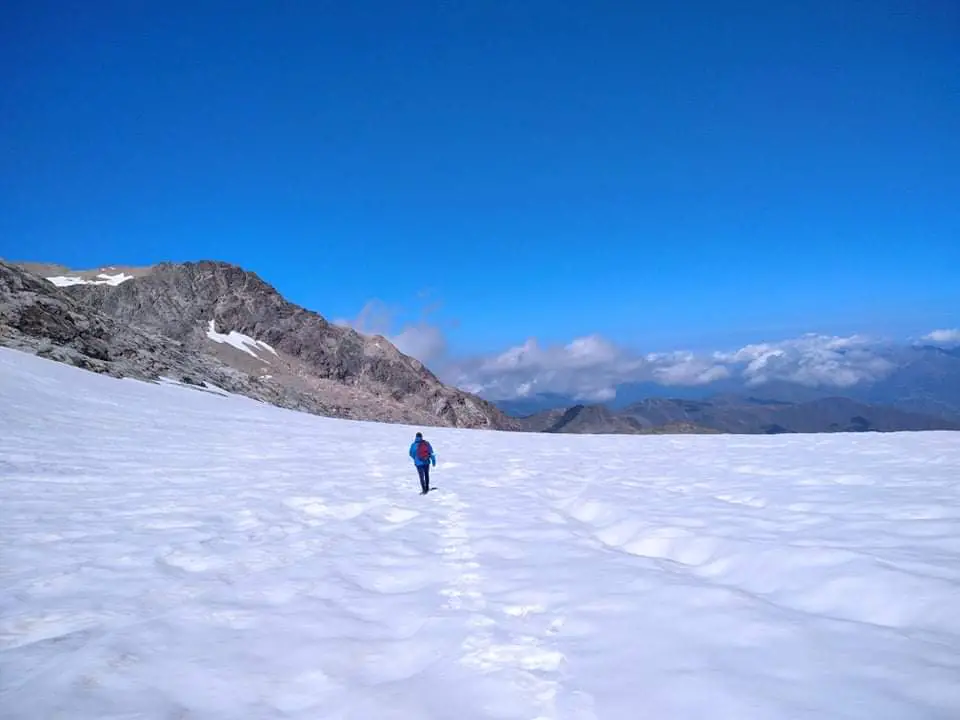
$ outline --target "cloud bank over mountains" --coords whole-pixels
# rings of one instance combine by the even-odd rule
[[[565,345],[543,346],[535,339],[529,339],[523,344],[493,356],[452,361],[442,368],[441,372],[449,382],[487,397],[498,399],[545,393],[556,393],[597,401],[610,400],[615,394],[614,387],[626,379],[637,377],[643,372],[646,362],[643,357],[635,356],[597,335],[577,339]]]
[[[447,380],[468,390],[493,399],[507,399],[547,393],[567,396],[585,402],[600,402],[614,399],[617,386],[632,383],[655,383],[668,388],[704,386],[730,380],[754,389],[772,383],[789,383],[810,388],[832,388],[840,391],[886,378],[900,367],[909,344],[860,335],[846,337],[810,334],[777,342],[751,344],[735,350],[698,353],[687,351],[639,354],[596,336],[580,338],[565,345],[542,346],[534,338],[494,356],[452,361],[442,367],[441,373]],[[960,331],[944,330],[925,335],[923,343],[947,347],[960,343]]]
[[[897,342],[865,335],[838,336],[814,334],[779,341],[750,344],[738,349],[709,352],[679,351],[642,353],[623,347],[597,335],[581,337],[564,344],[543,345],[535,337],[497,354],[472,357],[452,357],[443,329],[426,318],[391,331],[394,314],[375,301],[368,304],[357,319],[337,321],[365,333],[384,335],[402,351],[426,363],[446,382],[497,401],[552,393],[584,402],[605,402],[615,398],[618,386],[634,383],[652,383],[671,389],[698,387],[727,383],[758,389],[770,383],[788,383],[808,388],[825,388],[840,391],[886,378],[902,366],[904,352],[912,341]],[[960,329],[938,329],[912,342],[949,348],[960,344]]]
[[[736,350],[699,353],[685,351],[639,354],[618,347],[599,337],[580,338],[564,346],[541,347],[535,339],[495,356],[454,363],[448,370],[452,381],[471,391],[493,398],[509,398],[541,393],[555,393],[586,401],[612,400],[617,386],[628,383],[652,382],[665,386],[700,386],[727,380],[737,380],[753,387],[778,380],[810,387],[830,386],[844,389],[863,381],[880,379],[898,366],[888,355],[888,346],[870,338],[858,336],[840,337],[811,334],[782,342],[753,344]]]
[[[783,381],[811,387],[828,386],[844,388],[863,382],[882,378],[895,368],[896,364],[882,355],[884,349],[879,341],[863,336],[836,337],[813,334],[777,343],[749,345],[732,353],[716,353],[714,357],[739,371],[740,376],[749,386],[757,386],[774,381]]]

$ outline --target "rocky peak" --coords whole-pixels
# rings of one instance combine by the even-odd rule
[[[416,360],[402,354],[385,338],[364,336],[352,329],[331,324],[320,315],[290,302],[255,273],[225,262],[201,261],[181,264],[165,263],[155,266],[148,275],[115,287],[82,285],[65,288],[70,295],[111,316],[157,330],[167,336],[185,342],[201,343],[206,339],[211,319],[218,332],[236,332],[267,343],[278,350],[307,362],[325,378],[339,380],[370,378],[391,384],[407,393],[415,391],[425,378],[437,382],[435,377]],[[424,376],[413,383],[395,365]]]
[[[517,425],[492,404],[476,396],[444,385],[419,361],[402,353],[383,336],[365,336],[350,328],[334,325],[318,314],[290,302],[255,273],[228,263],[207,260],[180,264],[161,263],[127,281],[115,285],[73,284],[61,291],[79,304],[105,316],[173,339],[198,352],[212,353],[233,367],[300,389],[337,394],[341,415],[363,419],[371,412],[355,412],[355,406],[375,407],[388,418],[430,424],[511,429]],[[243,348],[263,343],[277,353],[243,352]],[[240,349],[231,348],[229,337],[241,338]]]

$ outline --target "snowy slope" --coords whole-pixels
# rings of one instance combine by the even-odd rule
[[[408,457],[412,428],[331,420],[176,386],[107,378],[7,350],[0,350],[0,706],[3,718],[331,718],[356,720],[517,718],[624,719],[960,718],[960,435],[948,433],[755,437],[709,436],[658,437],[533,435],[444,429],[426,432],[438,452],[437,491],[421,498]]]

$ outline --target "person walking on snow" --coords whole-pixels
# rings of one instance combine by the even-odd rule
[[[410,457],[413,459],[418,472],[422,491],[423,496],[429,492],[429,472],[430,466],[436,466],[436,457],[429,442],[424,439],[421,432],[417,432],[414,441],[411,445],[409,452]]]

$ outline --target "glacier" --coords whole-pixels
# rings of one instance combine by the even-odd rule
[[[429,428],[336,420],[283,410],[249,399],[176,385],[105,377],[8,349],[0,349],[0,705],[4,718],[246,718],[606,720],[630,719],[960,718],[960,434],[951,432],[756,436],[575,436]],[[439,455],[431,494],[422,497],[407,449],[419,428]]]

